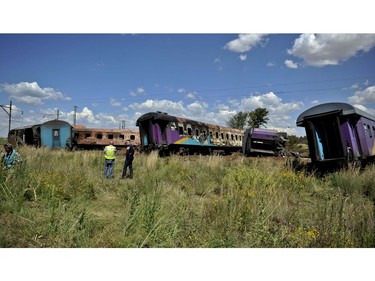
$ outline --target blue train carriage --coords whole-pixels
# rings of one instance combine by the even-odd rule
[[[139,128],[140,134],[141,150],[145,151],[158,150],[162,155],[172,152],[176,152],[182,154],[192,154],[194,153],[209,154],[217,152],[228,154],[236,151],[240,151],[242,146],[243,131],[236,129],[219,126],[189,119],[172,116],[162,112],[149,112],[139,117],[136,124]]]
[[[311,160],[313,165],[323,169],[340,168],[347,166],[350,162],[359,162],[364,164],[374,159],[375,151],[375,117],[349,104],[336,102],[332,103],[321,104],[313,107],[305,111],[299,115],[296,122],[297,126],[305,127]]]
[[[72,126],[67,122],[60,120],[52,120],[44,123],[40,125],[40,132],[41,146],[45,146],[51,148],[65,148],[67,139],[72,137]]]
[[[245,156],[255,155],[270,156],[286,156],[285,147],[287,140],[287,133],[283,132],[279,132],[275,129],[257,128],[248,128],[245,132],[243,140],[242,151]]]

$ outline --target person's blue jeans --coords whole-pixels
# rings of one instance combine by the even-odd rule
[[[112,178],[113,176],[113,171],[115,160],[113,159],[107,159],[105,160],[104,171],[104,176],[108,178]],[[109,170],[109,175],[107,175],[107,174]]]

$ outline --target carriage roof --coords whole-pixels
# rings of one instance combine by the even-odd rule
[[[333,102],[331,103],[326,103],[315,106],[301,113],[298,117],[296,122],[297,126],[303,126],[304,121],[309,118],[316,117],[322,117],[326,115],[338,113],[342,115],[356,115],[365,117],[371,120],[375,121],[375,117],[372,115],[351,105],[346,103]]]

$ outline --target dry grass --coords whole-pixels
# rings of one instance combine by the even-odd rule
[[[148,155],[137,154],[134,163],[134,179],[120,180],[124,156],[118,156],[115,166],[115,179],[105,179],[103,175],[104,160],[101,151],[86,151],[68,152],[60,150],[26,148],[20,150],[25,162],[12,173],[0,173],[0,246],[6,247],[195,247],[374,247],[375,168],[371,166],[364,171],[348,170],[321,177],[293,171],[284,158],[248,158],[237,155],[227,157],[219,156],[175,156],[160,158],[155,152]]]

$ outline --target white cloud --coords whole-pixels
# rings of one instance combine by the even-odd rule
[[[248,112],[252,111],[258,107],[267,108],[269,115],[269,120],[266,127],[275,128],[286,128],[295,126],[294,120],[292,120],[290,113],[301,110],[304,106],[302,102],[295,102],[283,103],[281,98],[272,92],[263,94],[255,95],[240,100],[240,105],[235,110]]]
[[[137,111],[141,111],[145,113],[147,112],[154,111],[160,111],[169,113],[174,114],[179,114],[179,113],[184,111],[183,101],[175,102],[173,102],[169,100],[151,100],[149,99],[142,103],[136,103],[129,105],[130,108]]]
[[[194,92],[189,92],[185,97],[185,98],[190,99],[196,99],[196,94],[198,93]]]
[[[353,106],[372,115],[375,115],[375,110],[373,109],[366,108],[366,107],[360,104],[354,104]]]
[[[204,102],[200,102],[196,101],[196,102],[190,104],[186,107],[189,113],[193,114],[194,115],[203,116],[205,114],[207,107],[208,109],[208,104]]]
[[[362,91],[356,91],[353,96],[349,97],[348,100],[350,103],[355,104],[359,104],[370,103],[375,102],[375,86],[371,86]]]
[[[375,34],[303,34],[298,38],[296,39],[292,48],[288,50],[289,54],[303,59],[306,64],[317,67],[322,67],[328,65],[336,65],[356,55],[360,52],[367,52],[375,46]]]
[[[298,64],[294,62],[291,60],[285,60],[285,62],[284,62],[287,67],[289,68],[296,69],[298,68]]]
[[[37,82],[21,82],[17,84],[11,84],[5,83],[0,85],[0,90],[10,94],[10,98],[22,103],[35,105],[39,105],[43,104],[43,100],[71,100],[71,98],[66,96],[62,93],[52,88],[46,87],[48,88],[41,88]]]
[[[115,107],[117,107],[121,106],[121,102],[113,98],[110,98],[110,104]]]
[[[77,112],[77,119],[81,119],[82,122],[82,119],[88,122],[89,124],[98,125],[100,124],[100,121],[96,119],[94,114],[93,111],[86,107],[85,106],[82,110],[82,112]]]
[[[141,95],[145,95],[146,93],[143,87],[138,87],[135,91],[131,91],[129,94],[134,97],[137,96]]]
[[[240,34],[237,38],[227,43],[224,47],[224,49],[228,49],[228,50],[233,52],[242,53],[250,51],[250,50],[258,45],[264,45],[266,41],[265,36],[267,35],[263,34]]]
[[[242,53],[239,57],[239,58],[241,61],[245,61],[247,59],[247,55],[243,54]]]

